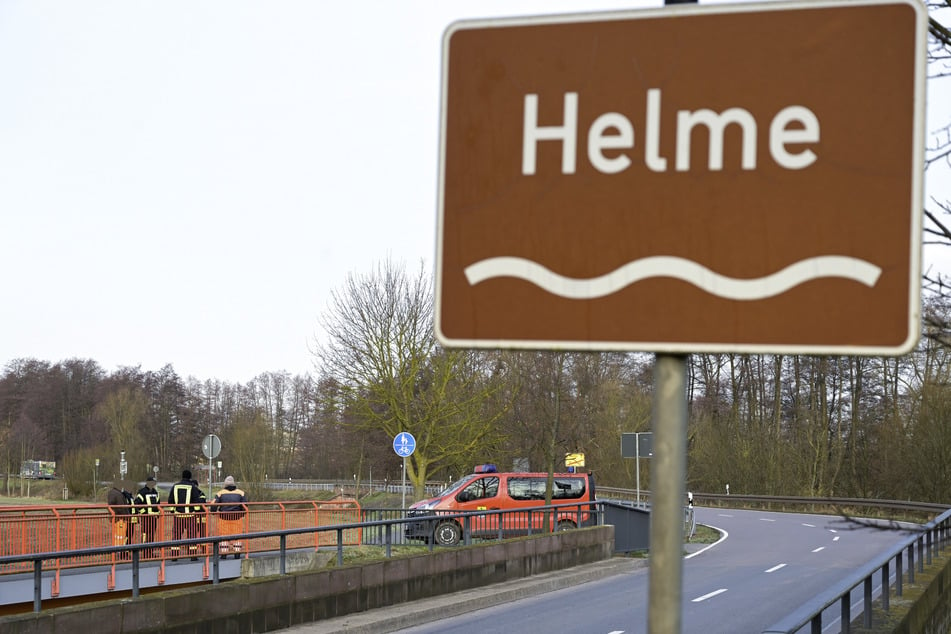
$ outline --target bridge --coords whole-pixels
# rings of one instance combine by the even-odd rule
[[[249,513],[248,528],[252,525],[252,517],[271,517],[270,523],[262,519],[255,520],[256,527],[270,528],[291,524],[295,516],[300,516],[298,524],[311,525],[278,530],[280,534],[250,533],[235,536],[248,543],[239,560],[225,558],[220,545],[230,536],[217,534],[215,517],[208,517],[209,536],[196,540],[162,542],[155,545],[158,553],[151,557],[139,557],[147,546],[140,544],[86,548],[77,552],[61,551],[42,561],[62,560],[76,565],[52,567],[39,578],[44,591],[43,600],[53,599],[53,587],[63,597],[80,587],[92,588],[93,584],[81,582],[82,577],[90,575],[105,580],[108,592],[123,591],[136,584],[145,590],[182,583],[213,583],[240,575],[240,566],[247,566],[253,558],[279,552],[283,555],[293,551],[327,551],[340,553],[345,545],[373,541],[386,547],[389,557],[389,545],[396,542],[401,532],[399,524],[408,520],[395,514],[388,519],[366,522],[366,513],[353,501],[344,501],[350,508],[315,509],[314,502],[274,504]],[[867,578],[884,570],[887,580],[890,562],[892,571],[899,570],[895,591],[900,595],[902,573],[913,579],[915,571],[926,559],[930,564],[933,547],[941,548],[948,538],[948,513],[943,513],[941,525],[933,532],[924,530],[921,537],[895,553],[890,553],[884,562],[870,562],[870,570],[862,572]],[[741,496],[731,496],[736,502],[787,507],[792,505],[833,506],[840,509],[874,505],[891,509],[903,504],[907,511],[916,504],[883,501],[828,499],[823,500],[764,497],[741,500]],[[22,564],[29,561],[40,562],[38,558],[20,560],[21,570],[11,570],[11,557],[0,557],[0,567],[7,581],[29,587],[30,576]],[[196,563],[189,557],[174,561],[170,555],[172,547],[189,545],[193,541],[204,549]],[[114,527],[115,518],[107,508],[99,507],[98,512],[106,521],[106,527]],[[945,507],[938,505],[918,505],[917,511],[932,514]],[[458,513],[470,522],[489,513]],[[720,501],[697,494],[694,498],[718,506]],[[56,507],[60,522],[71,515],[61,507]],[[121,559],[122,552],[130,552],[134,559],[128,563]],[[350,513],[346,523],[332,524],[343,517],[342,513]],[[80,516],[95,516],[97,509],[87,511]],[[15,535],[16,531],[0,530],[0,535]],[[0,528],[9,527],[15,522],[0,522]],[[85,531],[89,534],[102,534],[102,529]],[[860,577],[848,590],[864,581]],[[77,535],[76,529],[65,533]],[[37,579],[35,567],[32,581]],[[283,567],[274,573],[284,573]],[[8,587],[4,582],[4,597]]]
[[[359,523],[364,518],[359,504],[354,498],[330,501],[268,502],[247,502],[247,511],[238,519],[207,510],[189,515],[197,527],[198,538],[188,541],[175,534],[174,505],[160,505],[160,513],[152,516],[124,514],[128,507],[102,505],[0,506],[0,557],[33,556],[49,553],[56,555],[41,559],[26,559],[0,564],[0,581],[3,585],[0,606],[34,602],[36,584],[40,584],[40,600],[65,598],[132,589],[135,580],[143,588],[167,586],[241,576],[241,559],[284,549],[316,550],[320,548],[361,544],[362,529],[357,527],[339,531],[304,532],[280,538],[274,531]],[[153,518],[156,525],[152,544],[145,542],[142,529],[144,518]],[[241,539],[228,539],[237,534],[254,535]],[[42,570],[40,580],[35,579],[38,563]]]

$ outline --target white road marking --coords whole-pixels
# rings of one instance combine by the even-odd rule
[[[716,542],[707,545],[701,549],[685,556],[684,559],[690,559],[701,554],[707,550],[712,548],[724,541],[729,537],[729,533],[721,528],[707,524],[708,527],[719,532],[722,536]]]
[[[815,549],[810,552],[815,553],[822,551],[825,547],[819,547]]]
[[[801,524],[806,527],[815,527],[815,525],[814,524],[806,523]]]
[[[727,588],[722,588],[702,596],[692,599],[692,602],[701,602],[708,599],[718,595],[727,591]]]
[[[775,566],[765,571],[766,573],[770,573],[778,570],[786,566],[786,565],[787,564],[783,563]]]
[[[834,542],[839,540],[840,539],[840,535],[839,537],[838,535],[833,538],[833,540]]]
[[[759,518],[760,521],[773,522],[777,521],[777,520],[769,518]]]

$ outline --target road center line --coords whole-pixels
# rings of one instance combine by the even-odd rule
[[[769,573],[779,570],[787,565],[784,562],[773,567],[768,569],[764,572]]]
[[[819,547],[815,549],[810,552],[815,553],[822,551],[825,547]]]
[[[711,598],[727,591],[727,588],[722,588],[702,596],[692,599],[692,602],[701,602],[707,599]]]

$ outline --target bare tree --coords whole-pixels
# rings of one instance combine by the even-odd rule
[[[228,446],[230,459],[228,473],[238,479],[252,501],[262,501],[268,499],[268,490],[264,487],[267,477],[267,466],[264,458],[271,453],[275,440],[274,432],[261,412],[243,409],[236,413],[234,421],[225,433],[222,444]]]
[[[947,85],[951,80],[951,29],[948,25],[951,21],[951,3],[946,0],[928,2],[929,15],[928,79],[932,93],[947,92]],[[947,183],[951,178],[951,111],[937,114],[944,122],[935,130],[931,130],[926,147],[925,163],[927,183]],[[925,202],[925,244],[939,245],[944,247],[951,246],[951,226],[948,219],[951,214],[951,203],[946,194],[933,194]],[[924,276],[925,289],[939,296],[948,296],[950,291],[948,274],[938,270],[926,270]],[[944,322],[932,322],[927,335],[949,344],[950,323]],[[941,103],[937,100],[931,107]]]
[[[495,402],[502,388],[476,371],[480,366],[472,361],[474,353],[460,350],[443,350],[436,342],[433,330],[433,302],[431,277],[421,265],[415,277],[410,277],[403,267],[386,261],[373,274],[349,276],[342,289],[333,293],[329,310],[321,321],[327,340],[317,342],[315,358],[320,371],[336,382],[346,408],[358,428],[384,431],[390,439],[404,431],[412,433],[417,441],[416,450],[407,462],[407,476],[413,484],[418,498],[423,496],[425,481],[432,470],[463,455],[470,455],[476,445],[494,443],[499,433],[494,423],[504,410],[504,404]],[[485,402],[494,402],[498,407],[486,408]]]
[[[110,431],[113,456],[125,451],[128,464],[130,477],[134,480],[138,478],[144,479],[147,465],[150,459],[150,453],[147,446],[141,442],[141,431],[147,411],[148,403],[142,391],[138,387],[123,386],[108,394],[96,408],[96,414],[105,421]]]

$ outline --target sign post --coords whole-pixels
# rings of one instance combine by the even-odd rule
[[[640,508],[640,493],[641,489],[640,478],[640,467],[639,465],[641,457],[650,457],[653,455],[652,446],[652,432],[636,432],[634,433],[622,433],[622,439],[621,452],[622,458],[635,458],[636,462],[635,466],[636,472],[636,504]]]
[[[651,571],[648,583],[648,632],[682,632],[683,546],[684,542],[683,501],[686,479],[687,400],[686,396],[687,374],[686,355],[674,354],[657,354],[655,358],[652,430],[655,454],[651,464],[651,513],[650,517]]]
[[[661,9],[459,22],[444,34],[435,303],[435,334],[444,347],[655,351],[649,632],[680,632],[686,448],[686,360],[689,353],[848,355],[900,355],[912,350],[919,338],[927,11],[921,0],[819,0],[701,6],[687,2]]]
[[[214,434],[209,434],[202,440],[202,451],[204,456],[208,458],[208,498],[212,497],[213,493],[212,488],[212,474],[213,470],[212,459],[217,457],[221,450],[222,445],[219,437]]]
[[[416,445],[415,437],[410,432],[401,432],[393,439],[393,448],[396,454],[402,458],[402,508],[405,509],[406,485],[406,459],[414,453]]]

